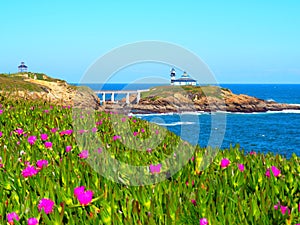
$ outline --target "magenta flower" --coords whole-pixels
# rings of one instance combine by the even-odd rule
[[[33,145],[37,139],[37,137],[35,136],[29,136],[27,141],[29,141],[27,142],[31,145]]]
[[[46,134],[41,134],[40,137],[42,141],[46,141],[48,139],[48,135]]]
[[[24,133],[23,129],[19,128],[14,131],[19,135],[22,135]]]
[[[121,119],[123,123],[124,122],[126,121],[126,118],[123,118]]]
[[[48,165],[48,161],[46,160],[38,160],[37,163],[36,162],[38,168],[41,169],[44,167],[47,167]]]
[[[0,136],[1,138],[3,134],[0,130]]]
[[[85,187],[86,186],[79,186],[75,188],[74,189],[74,194],[77,198],[80,194],[84,193]]]
[[[248,154],[252,155],[256,155],[256,152],[254,151],[252,151]]]
[[[93,129],[92,127],[92,132],[95,133],[99,130],[95,127]]]
[[[146,131],[142,128],[141,131],[143,133]]]
[[[271,170],[274,176],[277,177],[280,175],[281,171],[275,166],[271,166]],[[269,179],[270,176],[270,169],[268,168],[265,174]]]
[[[277,177],[279,176],[281,172],[276,166],[272,166],[271,169],[273,173],[274,176]]]
[[[298,212],[300,212],[300,202],[298,205]]]
[[[121,139],[121,136],[117,135],[115,135],[114,137],[113,135],[113,140],[116,141],[117,139]]]
[[[288,215],[290,215],[290,208],[289,210],[288,206],[280,206],[281,212],[284,216],[288,211]]]
[[[97,121],[96,124],[98,126],[102,124],[103,123],[101,119],[100,121]]]
[[[88,205],[92,200],[93,196],[93,192],[90,190],[85,191],[85,186],[79,186],[74,189],[74,194],[82,206],[83,205]]]
[[[155,130],[155,134],[158,135],[159,134],[159,130]]]
[[[160,172],[162,165],[161,164],[153,165],[151,164],[149,167],[150,171],[152,174],[159,173],[160,173]]]
[[[4,111],[0,109],[0,116],[3,112]]]
[[[207,218],[201,218],[199,222],[200,225],[208,225],[208,221]]]
[[[195,207],[197,204],[195,199],[191,199],[191,202]]]
[[[265,172],[265,177],[266,175],[269,179],[270,175],[270,169],[267,169],[266,174]]]
[[[230,164],[230,160],[226,158],[223,158],[220,163],[221,168],[227,168]]]
[[[89,156],[88,150],[82,150],[84,151],[80,151],[82,152],[77,155],[82,159],[84,159],[88,158],[88,154]]]
[[[53,144],[52,146],[52,142],[45,142],[44,144],[45,148],[50,149],[48,148],[52,148]]]
[[[30,225],[37,225],[39,223],[37,218],[30,218],[27,220],[27,224]]]
[[[274,204],[274,209],[277,210],[278,210],[278,209],[280,205],[281,204],[276,204],[275,206]]]
[[[72,146],[66,146],[66,152],[70,152],[72,150]]]
[[[61,136],[65,135],[69,135],[70,136],[73,132],[73,130],[63,130],[65,131],[61,131],[60,134]]]
[[[138,135],[138,132],[133,132],[133,135],[136,136]]]
[[[38,205],[38,209],[39,211],[44,210],[45,214],[49,214],[49,213],[53,212],[54,203],[55,202],[50,199],[44,198],[40,200]]]
[[[37,171],[34,166],[27,165],[27,167],[22,171],[22,175],[24,178],[31,177],[37,174],[38,173],[38,169]]]
[[[18,214],[15,212],[11,212],[13,213],[8,213],[7,215],[7,219],[8,223],[13,224],[14,222],[14,220],[19,221],[20,220]]]
[[[243,164],[238,164],[238,168],[242,173],[244,170],[245,169]]]
[[[49,131],[51,131],[51,133],[56,133],[58,129],[59,128],[53,128]]]

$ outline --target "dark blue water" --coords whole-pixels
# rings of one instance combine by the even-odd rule
[[[239,113],[226,113],[225,118],[226,129],[224,131],[224,136],[220,142],[222,148],[227,148],[232,144],[239,143],[242,148],[247,152],[251,151],[280,153],[288,157],[294,152],[300,157],[300,113],[296,111],[286,111],[284,112],[260,113],[247,114]],[[184,139],[192,143],[196,142],[203,147],[207,146],[211,137],[211,132],[219,128],[212,126],[211,122],[214,115],[206,113],[193,115],[189,118],[174,114],[167,114],[137,115],[141,118],[164,126]],[[231,89],[233,93],[240,94],[245,94],[268,100],[272,100],[283,103],[300,104],[300,85],[282,84],[224,84],[220,86]],[[155,86],[155,84],[136,84],[129,86],[122,84],[106,84],[102,90],[145,89]],[[98,88],[95,86],[90,86],[94,89]]]

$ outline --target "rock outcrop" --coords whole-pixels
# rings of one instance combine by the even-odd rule
[[[238,95],[233,93],[227,89],[219,89],[211,94],[201,93],[193,91],[191,92],[187,91],[171,93],[173,94],[160,92],[158,95],[153,94],[142,98],[138,104],[135,104],[135,99],[131,99],[132,105],[126,106],[122,100],[120,104],[108,104],[102,107],[103,110],[107,110],[137,113],[148,113],[191,112],[203,111],[204,112],[213,112],[220,111],[249,113],[256,112],[276,111],[289,110],[300,110],[300,106],[267,101],[254,97],[242,94]]]
[[[68,106],[83,108],[95,109],[95,110],[99,109],[100,104],[100,100],[96,94],[88,87],[80,87],[74,86],[67,84],[67,82],[60,80],[51,79],[47,80],[41,80],[37,79],[25,78],[24,81],[32,84],[37,87],[35,91],[29,90],[10,90],[9,95],[10,97],[26,99],[27,100],[36,100],[48,102],[52,104]],[[7,90],[0,90],[3,95],[7,94]]]

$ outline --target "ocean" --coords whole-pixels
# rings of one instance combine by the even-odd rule
[[[253,151],[266,153],[270,152],[282,154],[288,158],[294,153],[300,157],[300,111],[288,110],[290,111],[277,112],[255,113],[248,114],[244,113],[226,113],[226,127],[224,137],[220,140],[221,148],[228,148],[232,145],[239,144],[241,148],[248,152]],[[193,144],[198,144],[202,147],[206,147],[209,143],[209,141],[212,130],[218,128],[212,127],[212,115],[208,113],[199,113],[190,115],[190,122],[188,116],[184,116],[177,114],[152,114],[144,115],[140,114],[136,116],[142,119],[160,124]],[[273,100],[281,103],[300,104],[300,84],[221,84],[220,87],[229,88],[233,93],[240,94],[245,94],[267,100]],[[146,89],[160,84],[105,84],[101,90],[121,90]],[[94,90],[98,89],[100,85],[88,85]]]

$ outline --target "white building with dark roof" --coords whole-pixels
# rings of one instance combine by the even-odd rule
[[[18,71],[21,72],[27,72],[28,67],[26,66],[24,62],[21,62],[21,65],[18,66]]]
[[[180,78],[176,79],[176,72],[174,68],[172,68],[170,72],[171,80],[171,85],[179,86],[186,85],[191,85],[195,86],[197,85],[197,81],[191,78],[190,77],[184,70],[184,72]]]

